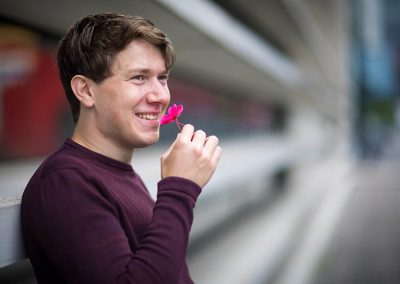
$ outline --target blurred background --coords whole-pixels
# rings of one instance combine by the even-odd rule
[[[400,73],[400,2],[395,0],[153,0],[108,1],[104,0],[35,0],[0,0],[0,240],[0,283],[36,283],[29,262],[24,259],[18,223],[19,201],[25,185],[40,162],[72,133],[73,126],[69,108],[59,81],[55,59],[57,43],[70,25],[83,16],[108,11],[148,17],[170,37],[177,51],[177,59],[169,83],[173,103],[183,104],[185,108],[180,120],[194,125],[220,137],[223,153],[220,164],[213,178],[204,190],[196,206],[188,256],[189,267],[195,283],[241,284],[400,283],[400,201],[398,168],[400,155],[399,131],[400,125],[399,77]],[[133,166],[141,174],[154,197],[159,176],[159,158],[176,136],[177,126],[167,125],[161,128],[161,140],[157,145],[135,152]]]

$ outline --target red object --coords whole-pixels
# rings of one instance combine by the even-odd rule
[[[160,123],[161,125],[168,124],[174,122],[175,122],[178,127],[180,128],[181,125],[184,125],[178,121],[178,117],[180,116],[183,111],[183,105],[178,105],[174,104],[168,109],[168,113],[161,118]]]
[[[27,77],[22,81],[7,87],[2,94],[3,98],[3,124],[1,136],[2,140],[1,156],[14,158],[38,155],[44,155],[54,150],[58,143],[60,143],[59,130],[61,115],[68,107],[66,99],[59,79],[54,56],[43,51],[38,54],[38,61],[37,68]]]

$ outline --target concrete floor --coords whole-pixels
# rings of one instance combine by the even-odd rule
[[[336,213],[336,221],[331,223],[330,229],[322,229],[328,224],[319,224],[311,221],[306,232],[300,240],[285,264],[281,269],[279,276],[273,281],[267,284],[389,284],[400,283],[400,150],[400,139],[398,133],[385,147],[380,160],[368,161],[362,161],[355,167],[350,179],[345,184],[351,187],[337,187],[336,192],[343,191],[341,206],[337,206]],[[325,205],[321,205],[314,215],[314,220],[319,219],[330,205],[328,201]],[[322,243],[320,238],[314,238],[318,235],[325,234],[325,238]]]
[[[350,197],[343,211],[342,216],[335,230],[326,252],[317,264],[313,284],[349,283],[378,284],[390,284],[400,283],[400,176],[399,172],[400,164],[391,162],[383,162],[378,165],[364,165],[359,170],[359,176],[356,188]]]
[[[331,217],[341,211],[341,207],[336,205],[344,203],[343,191],[336,191],[337,187],[345,183],[344,192],[348,192],[348,177],[353,167],[347,161],[336,158],[332,158],[321,161],[315,161],[304,164],[294,171],[285,191],[275,195],[264,204],[261,203],[237,218],[231,225],[221,230],[223,232],[211,239],[197,252],[189,255],[189,267],[195,282],[199,284],[228,283],[233,284],[270,283],[284,281],[280,274],[295,256],[293,252],[304,245],[302,240],[315,233],[309,232],[308,229],[313,222],[313,218],[327,200],[336,200],[334,206],[330,206],[324,220],[324,225],[316,228],[317,234],[315,238],[321,248],[325,245],[321,240],[325,239],[336,219]],[[315,261],[317,254],[310,251],[300,256],[307,259],[292,275],[296,277],[309,278],[312,271],[307,268]],[[286,283],[296,284],[296,282],[284,282]]]

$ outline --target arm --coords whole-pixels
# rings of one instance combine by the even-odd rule
[[[52,262],[63,277],[67,283],[149,283],[179,283],[179,279],[185,260],[189,232],[192,221],[192,209],[201,190],[196,184],[187,180],[176,178],[166,178],[159,182],[159,192],[152,219],[144,235],[140,244],[135,251],[130,247],[126,234],[120,224],[117,209],[93,186],[92,181],[88,181],[86,175],[75,170],[64,170],[63,174],[54,172],[44,180],[43,186],[37,197],[42,207],[35,210],[38,214],[36,232],[42,246],[50,257]],[[64,190],[59,190],[61,183]]]
[[[189,233],[192,222],[192,210],[201,189],[211,176],[219,159],[220,149],[217,145],[218,140],[212,137],[206,138],[204,132],[193,133],[193,126],[185,126],[175,142],[162,158],[163,178],[159,183],[158,197],[153,212],[152,219],[137,247],[131,247],[125,231],[120,222],[120,213],[110,198],[105,198],[99,189],[102,185],[84,172],[74,169],[64,169],[60,171],[54,171],[43,180],[40,189],[31,192],[23,211],[29,239],[35,239],[34,244],[45,250],[55,268],[63,277],[66,283],[147,283],[177,283],[184,265]]]

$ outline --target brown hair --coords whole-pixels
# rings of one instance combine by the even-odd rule
[[[71,108],[74,123],[78,122],[80,110],[80,103],[75,96],[70,85],[71,79],[76,75],[83,75],[100,84],[104,79],[110,76],[111,66],[116,55],[135,39],[143,39],[159,48],[163,54],[166,64],[166,68],[170,69],[175,61],[175,52],[171,42],[164,33],[160,30],[149,20],[143,17],[123,15],[111,13],[103,13],[105,14],[90,15],[76,22],[62,39],[59,44],[57,56],[57,61],[61,80],[69,103]]]

